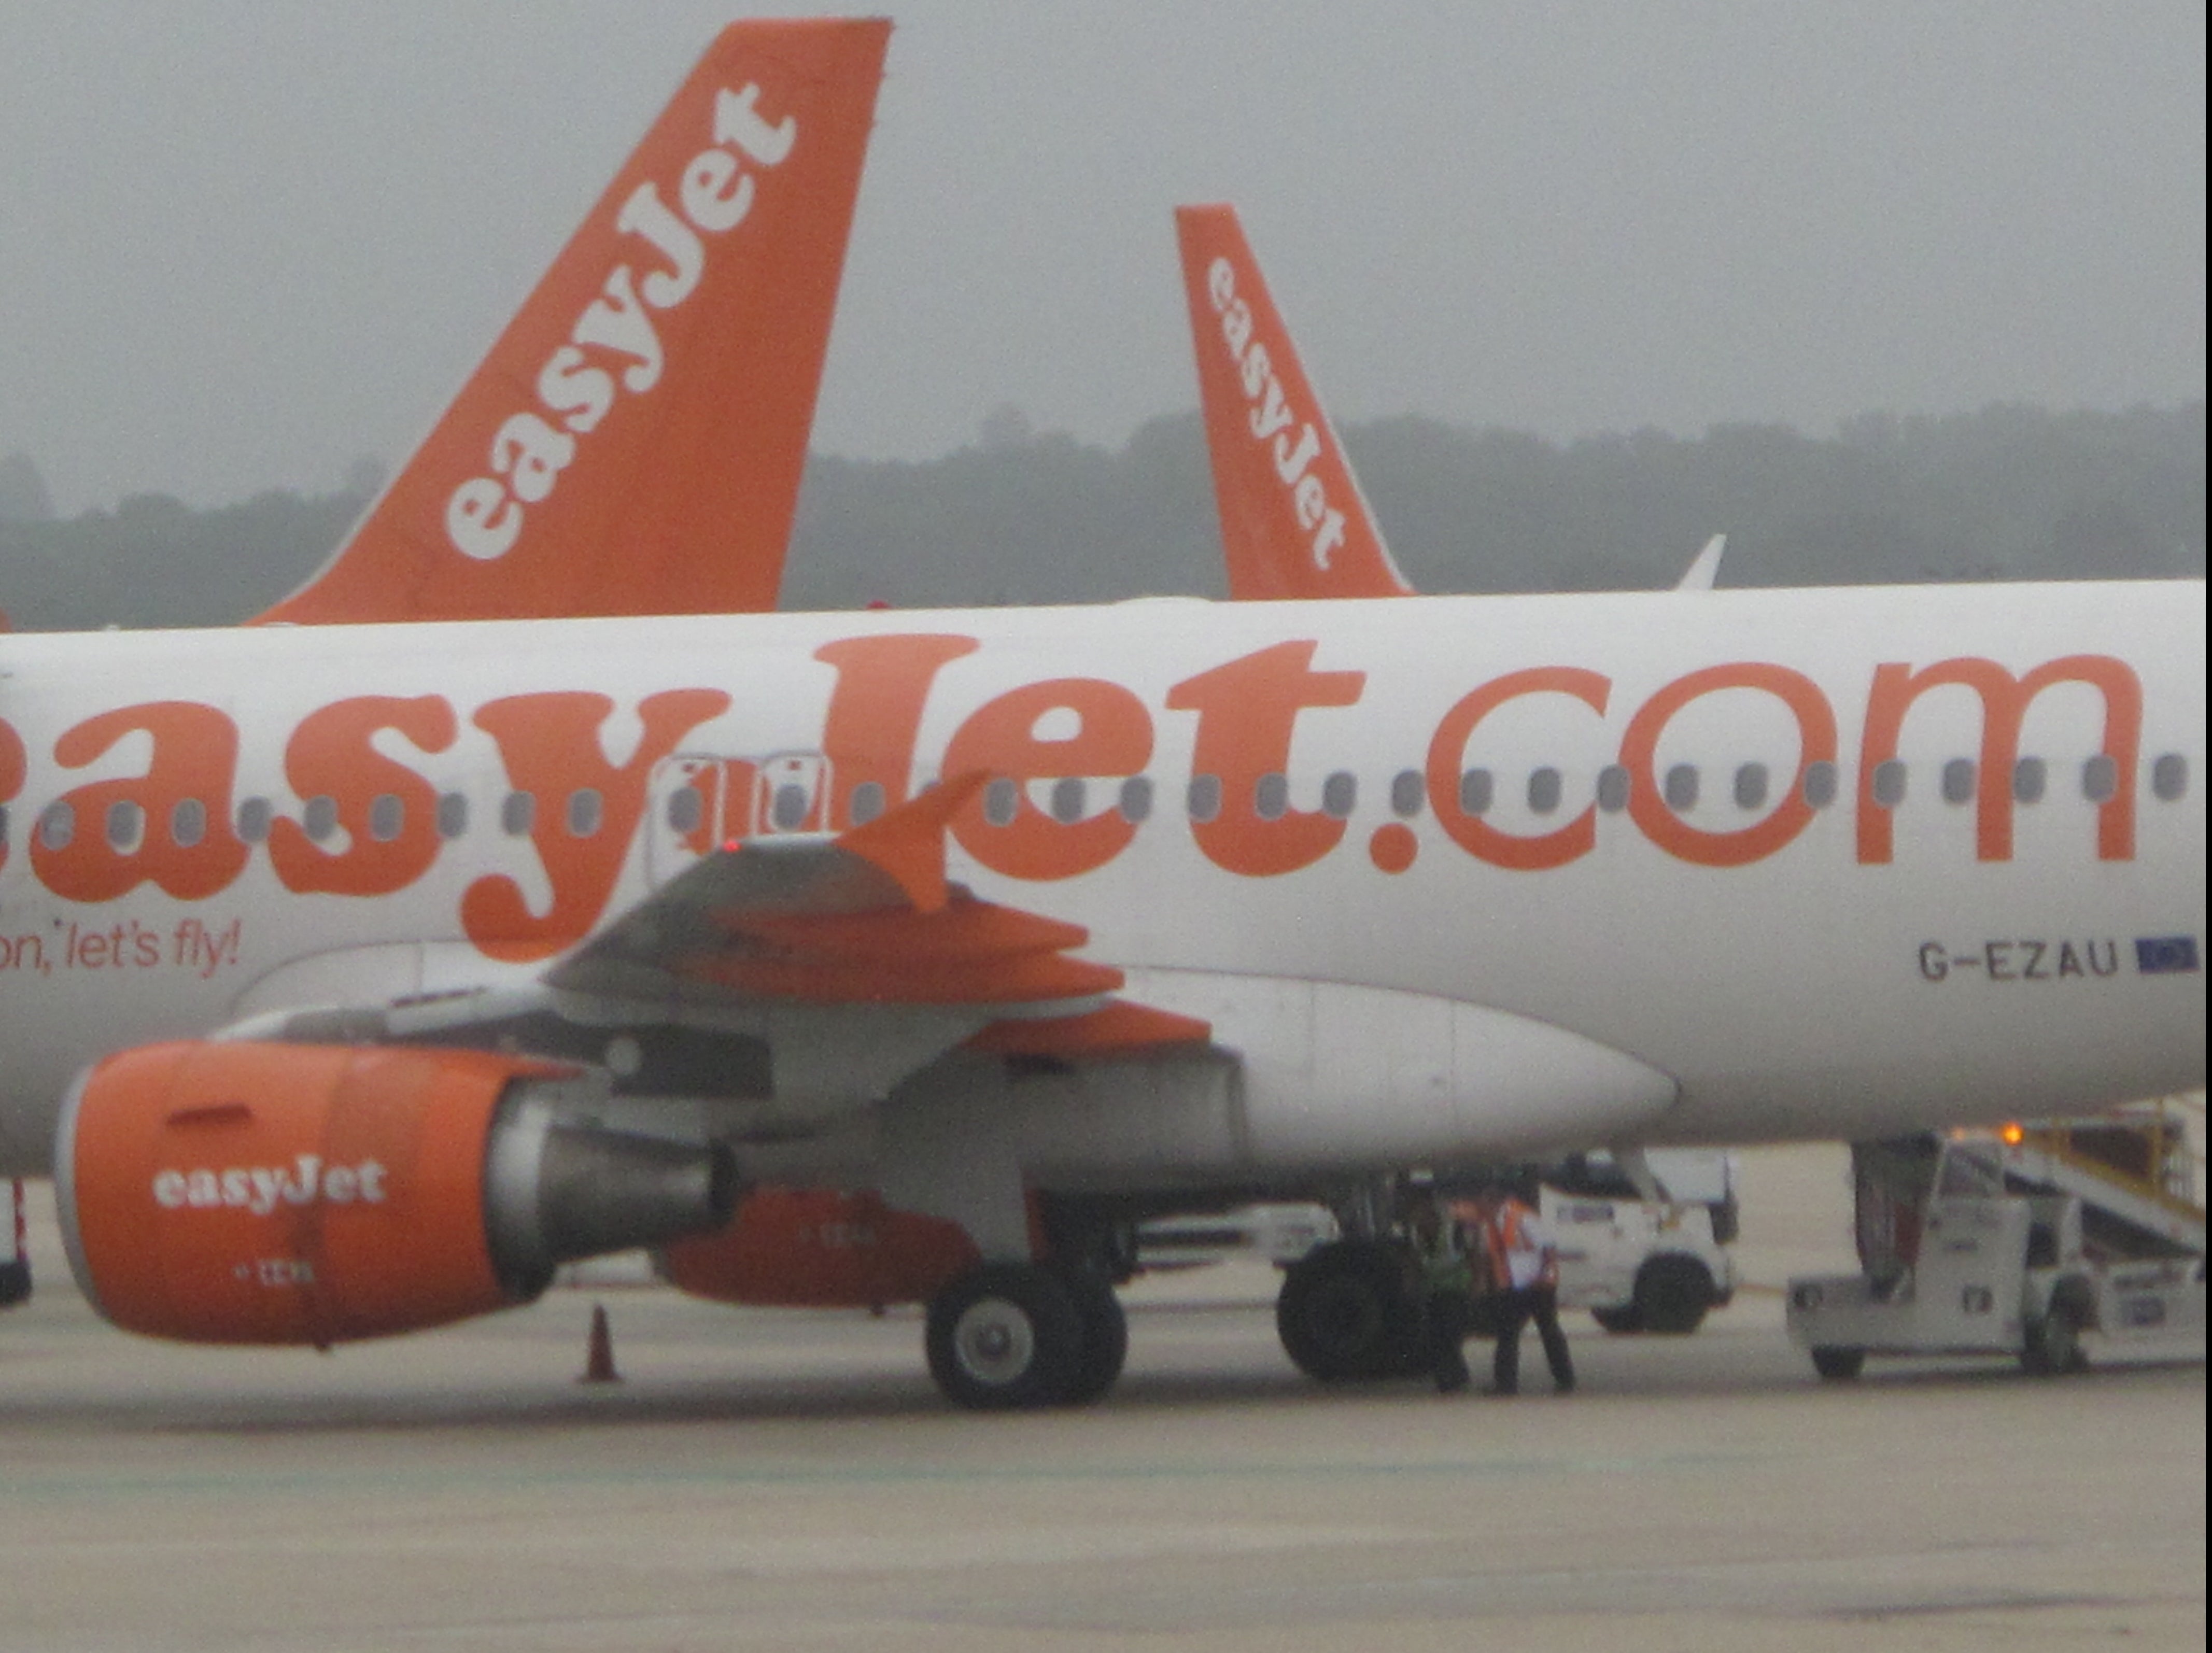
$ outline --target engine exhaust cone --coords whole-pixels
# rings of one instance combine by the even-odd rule
[[[495,1127],[486,1166],[486,1229],[498,1275],[519,1300],[539,1294],[561,1263],[639,1248],[649,1248],[724,1225],[734,1210],[740,1188],[734,1158],[726,1145],[681,1143],[600,1127],[554,1123],[544,1109],[519,1106]]]

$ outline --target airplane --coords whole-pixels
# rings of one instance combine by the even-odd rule
[[[766,611],[775,605],[890,24],[884,19],[736,22],[718,35],[446,411],[321,572],[257,620],[297,624]]]
[[[775,607],[889,25],[881,21],[737,23],[722,31],[433,430],[319,572],[258,622],[294,624],[612,613],[761,611]],[[770,124],[755,106],[763,83],[777,88],[784,115]],[[28,1265],[18,1257],[16,1291],[28,1294]]]
[[[1176,223],[1230,594],[1233,600],[1405,596],[1414,591],[1393,558],[1337,434],[1326,414],[1232,205],[1215,204],[1176,207]],[[1674,587],[1679,591],[1711,590],[1725,547],[1725,535],[1714,535]]]
[[[1394,1172],[1586,1146],[1864,1137],[2005,1111],[2058,1115],[2203,1082],[2202,580],[1886,588],[1213,604],[1174,598],[1053,609],[471,620],[7,637],[0,673],[0,1175],[53,1170],[72,1273],[114,1324],[181,1340],[336,1346],[529,1302],[564,1261],[651,1244],[679,1287],[730,1302],[925,1304],[927,1364],[948,1398],[988,1410],[1084,1402],[1111,1389],[1127,1348],[1113,1283],[1134,1219],[1216,1197],[1353,1188]],[[1378,1372],[1403,1312],[1384,1249],[1346,1241],[1278,1306],[1286,1346],[1310,1371]]]

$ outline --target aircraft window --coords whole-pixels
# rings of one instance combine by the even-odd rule
[[[1678,812],[1686,812],[1696,807],[1699,793],[1699,776],[1697,766],[1690,764],[1677,764],[1668,769],[1663,784],[1663,796],[1668,806]]]
[[[266,798],[249,797],[241,800],[238,807],[235,829],[237,836],[243,842],[252,843],[265,842],[270,835],[273,815],[271,805]]]
[[[678,834],[689,834],[696,831],[702,824],[704,815],[704,799],[695,787],[686,785],[670,793],[665,807],[665,818],[670,829]]]
[[[1894,809],[1902,804],[1906,795],[1907,768],[1902,760],[1890,759],[1877,765],[1873,778],[1872,789],[1874,800],[1878,806]]]
[[[1119,788],[1118,805],[1121,814],[1131,823],[1141,823],[1149,817],[1153,805],[1153,785],[1148,777],[1139,775],[1125,779]]]
[[[1219,814],[1221,804],[1221,783],[1218,776],[1208,775],[1194,775],[1188,786],[1187,798],[1188,811],[1191,819],[1202,823],[1212,822]]]
[[[1085,813],[1087,800],[1087,790],[1085,781],[1079,777],[1064,777],[1054,781],[1050,794],[1050,811],[1054,819],[1062,823],[1073,823],[1080,821]]]
[[[369,836],[378,842],[390,842],[400,837],[404,827],[404,801],[398,794],[379,794],[372,799],[368,818]]]
[[[2047,781],[2047,765],[2040,757],[2029,757],[2018,759],[2014,764],[2012,781],[2013,795],[2017,803],[2033,804],[2042,801],[2045,793]]]
[[[536,811],[535,793],[520,790],[509,792],[502,801],[501,815],[502,830],[509,836],[527,836],[533,830]]]
[[[125,799],[110,804],[106,815],[106,836],[110,846],[118,851],[131,851],[139,845],[144,829],[144,811],[137,803]]]
[[[1733,790],[1735,802],[1739,809],[1747,811],[1757,811],[1765,805],[1769,792],[1769,771],[1764,763],[1748,763],[1739,766],[1735,773]]]
[[[453,792],[440,795],[436,806],[436,829],[441,837],[447,840],[459,839],[467,831],[469,809],[468,799],[463,793]]]
[[[1976,763],[1971,759],[1955,758],[1947,762],[1942,768],[1941,781],[1942,795],[1946,802],[1954,805],[1962,805],[1973,801],[1976,793]]]
[[[778,830],[795,830],[803,826],[812,804],[812,794],[806,787],[793,782],[775,787],[770,805],[771,823]]]
[[[2154,795],[2161,801],[2171,802],[2179,800],[2188,790],[2188,759],[2180,753],[2167,753],[2158,757],[2153,766],[2152,782]]]
[[[338,811],[335,799],[328,795],[319,795],[307,800],[303,810],[302,828],[311,840],[319,842],[334,835],[338,824]]]
[[[5,848],[9,842],[9,808],[5,804],[0,804],[0,848]]]
[[[1493,799],[1493,779],[1490,771],[1484,769],[1472,769],[1462,773],[1459,787],[1459,803],[1461,810],[1468,815],[1480,816],[1488,811]]]
[[[882,782],[865,780],[854,787],[848,806],[852,824],[858,826],[876,819],[885,812],[888,794]]]
[[[1536,769],[1530,774],[1527,789],[1527,801],[1531,812],[1547,815],[1559,808],[1563,792],[1562,776],[1557,769],[1547,766]]]
[[[1340,820],[1348,818],[1356,808],[1358,788],[1357,777],[1347,770],[1331,773],[1325,780],[1322,791],[1322,810],[1327,815]]]
[[[581,839],[593,836],[599,831],[604,817],[604,801],[602,794],[594,788],[580,788],[571,793],[567,801],[566,823],[570,836]]]
[[[1823,760],[1812,763],[1805,766],[1802,781],[1802,795],[1807,804],[1815,809],[1825,809],[1833,805],[1838,792],[1838,773],[1834,763]]]
[[[986,823],[995,827],[1009,827],[1017,817],[1019,803],[1019,789],[1014,781],[1003,776],[990,780],[985,789],[983,811]]]
[[[2091,801],[2100,804],[2110,800],[2118,791],[2118,768],[2116,761],[2108,754],[2098,754],[2087,760],[2082,767],[2082,788],[2084,796]]]
[[[1289,783],[1286,776],[1278,771],[1262,775],[1255,784],[1254,797],[1255,810],[1261,818],[1272,821],[1281,818],[1289,810]]]
[[[1419,770],[1401,770],[1393,777],[1390,791],[1390,806],[1394,814],[1404,818],[1417,817],[1422,810],[1425,791],[1425,778]]]
[[[57,800],[41,813],[38,830],[40,841],[48,850],[60,850],[67,848],[73,840],[75,826],[74,807],[65,801]]]
[[[172,808],[169,823],[170,836],[175,844],[182,848],[191,848],[198,844],[204,838],[207,824],[207,811],[204,804],[198,799],[187,798],[178,801]]]
[[[1626,807],[1630,799],[1631,779],[1629,772],[1624,765],[1613,764],[1601,769],[1597,778],[1596,799],[1600,808],[1608,812],[1618,812]]]

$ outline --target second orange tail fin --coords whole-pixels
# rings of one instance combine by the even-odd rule
[[[1388,552],[1341,447],[1303,368],[1231,207],[1224,204],[1177,208],[1176,217],[1231,598],[1239,599],[1396,596],[1412,593]]]
[[[736,23],[720,34],[443,416],[328,567],[262,621],[318,623],[761,611],[775,604],[890,27],[884,20]]]

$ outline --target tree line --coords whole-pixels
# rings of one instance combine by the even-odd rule
[[[1775,586],[1934,580],[2203,575],[2205,543],[2205,411],[2202,402],[2181,409],[2057,413],[2014,405],[1942,417],[1866,416],[1822,439],[1776,425],[1720,425],[1695,438],[1646,431],[1557,442],[1507,429],[1470,430],[1413,416],[1347,428],[1345,441],[1392,551],[1416,586],[1434,593],[1621,589],[1668,586],[1709,535],[1730,536],[1722,584]],[[785,579],[784,607],[939,606],[1097,601],[1166,593],[1222,593],[1221,560],[1201,424],[1189,412],[1151,420],[1115,451],[994,417],[982,443],[927,462],[811,459]],[[254,614],[294,589],[325,561],[369,501],[366,479],[326,495],[270,491],[240,504],[196,511],[166,495],[143,494],[64,521],[21,507],[42,497],[11,459],[17,482],[0,499],[0,607],[23,629],[228,624]]]

